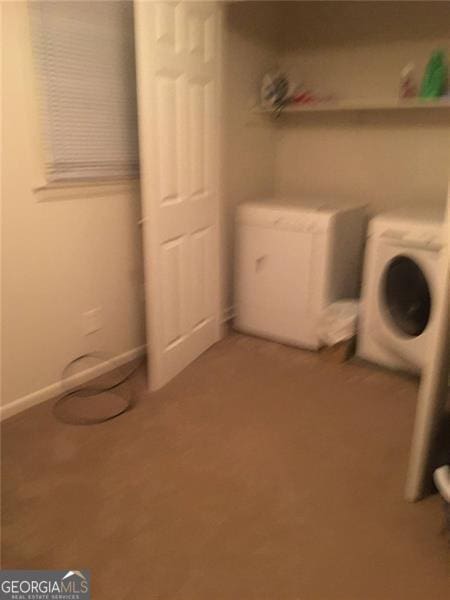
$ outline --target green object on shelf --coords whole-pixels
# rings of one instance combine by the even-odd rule
[[[421,86],[420,93],[420,98],[436,98],[444,95],[447,79],[447,69],[446,58],[444,52],[438,49],[437,51],[433,52],[427,65]]]

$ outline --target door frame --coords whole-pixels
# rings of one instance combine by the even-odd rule
[[[429,360],[423,369],[418,395],[415,419],[411,445],[408,469],[404,493],[406,500],[413,502],[422,498],[431,487],[432,475],[432,458],[436,433],[443,414],[447,396],[449,365],[449,279],[449,251],[448,244],[450,240],[450,180],[449,178],[447,203],[443,237],[446,243],[440,257],[439,284],[436,288],[439,292],[436,299],[436,333],[431,340]]]

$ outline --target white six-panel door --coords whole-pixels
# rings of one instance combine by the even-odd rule
[[[221,25],[220,4],[213,2],[155,2],[137,0],[135,4],[135,24],[142,204],[144,235],[144,258],[146,285],[146,309],[150,388],[154,390],[162,386],[218,339],[220,334],[219,187],[219,159],[220,33]]]

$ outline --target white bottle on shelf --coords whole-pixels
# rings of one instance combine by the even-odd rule
[[[408,63],[402,70],[400,76],[400,84],[399,95],[401,99],[413,98],[417,96],[417,85],[415,79],[415,67],[414,63]]]

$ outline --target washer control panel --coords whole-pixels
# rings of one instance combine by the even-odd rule
[[[399,229],[388,228],[381,233],[380,237],[394,241],[399,243],[399,245],[406,247],[420,248],[434,250],[439,250],[442,246],[442,236],[434,231],[425,230],[419,231],[410,231]]]

